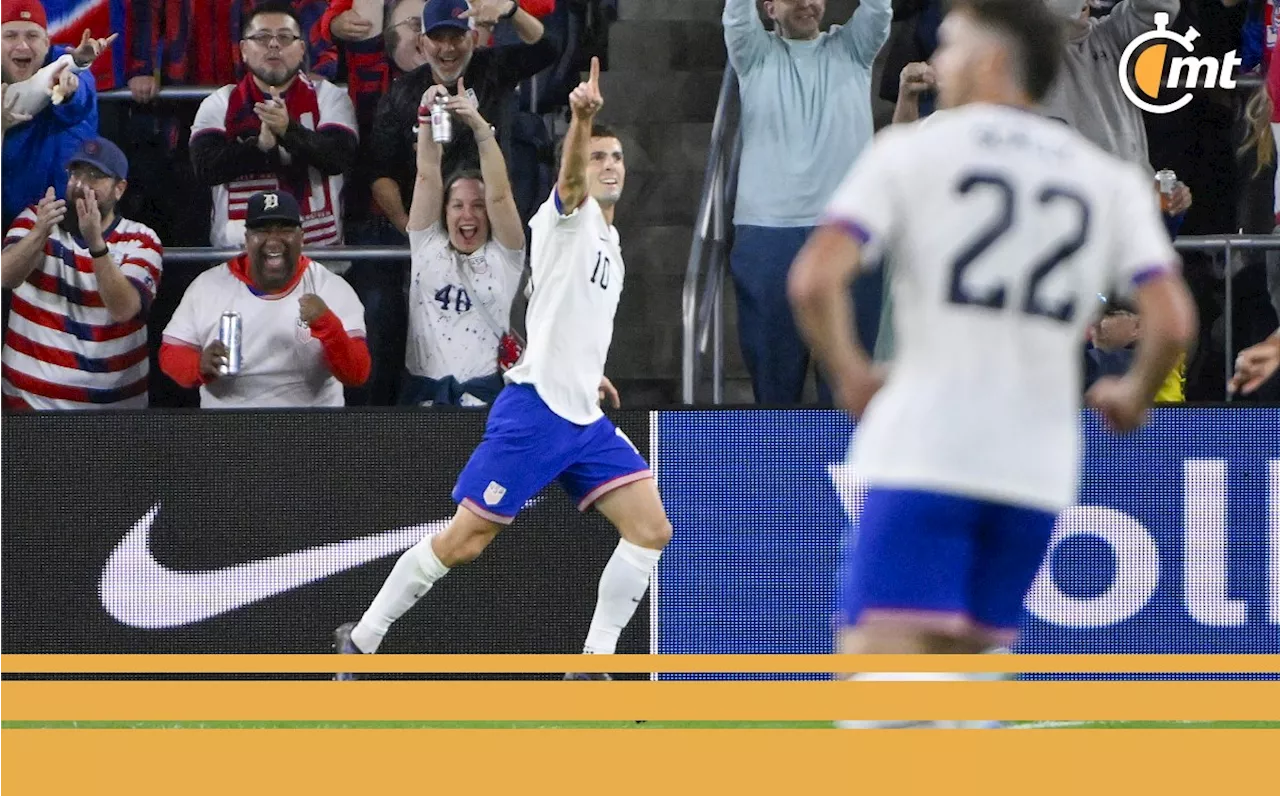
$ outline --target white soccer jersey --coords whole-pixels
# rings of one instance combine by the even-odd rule
[[[451,247],[447,232],[439,222],[428,229],[408,232],[412,259],[409,305],[409,328],[405,365],[411,374],[434,379],[452,376],[461,383],[496,373],[498,343],[509,324],[510,309],[524,268],[524,251],[508,249],[492,238],[471,256],[463,255]],[[481,303],[491,320],[478,307]]]
[[[322,407],[344,406],[343,386],[328,369],[321,344],[300,320],[299,298],[310,293],[317,294],[340,319],[345,330],[353,337],[365,337],[364,308],[348,283],[319,264],[305,259],[307,264],[300,277],[289,291],[274,295],[260,295],[234,273],[227,263],[200,274],[189,286],[163,336],[167,342],[203,349],[218,338],[222,312],[238,312],[242,319],[242,366],[239,375],[221,377],[200,388],[201,408]]]
[[[54,227],[34,269],[12,292],[0,387],[5,408],[46,410],[146,408],[148,404],[149,351],[146,317],[162,274],[162,247],[154,231],[139,222],[119,217],[103,234],[111,258],[139,292],[144,312],[125,321],[114,321],[104,304],[93,260],[84,242],[61,227]],[[15,220],[4,241],[8,247],[32,232],[37,218],[34,208],[27,208]]]
[[[297,196],[302,215],[305,246],[341,245],[342,241],[342,202],[343,176],[339,174],[326,176],[317,169],[309,168],[306,194]],[[285,187],[273,173],[249,175],[212,188],[213,207],[210,240],[214,247],[242,247],[245,239],[245,217],[248,199],[257,192],[280,190]],[[329,127],[344,128],[356,136],[357,128],[354,106],[347,92],[325,80],[311,81],[303,76],[298,76],[303,85],[314,88],[318,119],[311,112],[303,113],[297,122],[306,129],[319,131]],[[210,133],[226,135],[228,109],[235,84],[222,87],[202,101],[192,126],[191,139]],[[282,160],[287,164],[291,156],[282,145]]]
[[[1067,506],[1075,499],[1080,453],[1081,345],[1100,293],[1125,292],[1145,279],[1177,268],[1177,258],[1160,218],[1152,178],[1135,167],[1105,153],[1062,124],[1011,107],[975,105],[946,112],[928,124],[887,129],[861,157],[831,203],[828,219],[865,242],[863,263],[873,263],[882,252],[892,264],[897,354],[888,382],[872,402],[855,435],[851,455],[855,470],[873,486],[934,490],[1053,510]]]
[[[531,277],[532,291],[526,315],[527,347],[519,363],[505,375],[508,382],[532,385],[550,409],[573,424],[588,425],[602,416],[597,397],[613,332],[613,322],[623,286],[625,272],[617,229],[607,222],[597,201],[590,197],[570,215],[561,215],[554,192],[531,220]]]

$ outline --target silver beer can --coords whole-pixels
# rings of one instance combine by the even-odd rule
[[[451,113],[446,109],[446,97],[438,94],[433,103],[431,109],[431,121],[433,141],[439,144],[452,142],[453,137]]]
[[[219,367],[219,375],[236,375],[240,372],[241,366],[242,336],[242,316],[237,312],[228,311],[221,314],[219,330],[219,340],[227,349],[227,359],[226,364]]]

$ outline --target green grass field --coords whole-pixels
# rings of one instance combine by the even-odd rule
[[[435,729],[456,730],[479,729],[609,729],[650,730],[673,729],[811,729],[815,730],[832,729],[830,722],[656,721],[641,723],[626,721],[606,721],[552,722],[522,721],[507,722],[487,721],[418,722],[414,721],[279,721],[138,722],[122,721],[0,721],[0,729],[272,729]],[[1168,722],[1010,722],[1008,729],[1280,729],[1280,721]]]

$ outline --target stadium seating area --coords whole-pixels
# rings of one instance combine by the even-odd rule
[[[627,147],[631,172],[619,224],[630,268],[609,370],[629,405],[661,406],[679,402],[682,276],[698,212],[696,181],[707,155],[719,81],[726,60],[719,22],[724,0],[521,0],[540,19],[557,56],[504,100],[496,124],[521,215],[527,221],[552,187],[555,165],[554,143],[565,128],[567,95],[594,55],[606,65],[607,120],[618,128]],[[147,319],[152,357],[148,403],[161,407],[198,407],[198,394],[171,381],[155,363],[162,333],[188,286],[201,271],[227,259],[227,252],[210,248],[211,191],[194,171],[188,143],[198,106],[213,90],[243,73],[235,33],[252,2],[106,0],[90,3],[44,2],[52,41],[75,46],[85,28],[102,38],[119,35],[93,64],[99,133],[120,145],[130,161],[130,182],[117,214],[152,227],[165,248],[163,277]],[[1265,74],[1275,40],[1271,0],[1184,0],[1174,27],[1196,26],[1217,51],[1238,50],[1245,61],[1237,88],[1203,92],[1184,113],[1146,118],[1153,167],[1173,169],[1189,185],[1195,200],[1179,232],[1183,240],[1240,233],[1269,237],[1275,228],[1272,141],[1257,106],[1267,99]],[[353,85],[368,82],[369,48],[364,41],[344,39],[333,25],[351,0],[295,0],[292,5],[306,28],[309,74],[351,88],[361,129],[360,151],[344,186],[346,245],[362,247],[341,257],[358,265],[347,276],[365,298],[356,270],[386,274],[381,301],[400,307],[376,312],[366,298],[366,322],[398,340],[375,354],[375,367],[396,373],[379,389],[348,389],[347,405],[394,403],[403,361],[403,321],[406,260],[402,244],[367,231],[386,219],[369,197],[372,105],[363,107]],[[1184,396],[1191,401],[1222,401],[1224,369],[1235,352],[1273,333],[1278,323],[1270,292],[1280,293],[1280,275],[1267,273],[1266,240],[1225,253],[1219,243],[1185,250],[1186,273],[1197,298],[1203,327],[1199,348],[1186,367]],[[892,34],[876,60],[870,104],[878,128],[889,123],[902,67],[927,58],[936,41],[937,1],[895,0]],[[751,388],[737,345],[729,343],[722,352],[726,403],[751,403]],[[486,46],[525,47],[510,22],[499,22]],[[387,48],[373,53],[385,94],[397,69]],[[829,0],[824,24],[846,22],[857,2]],[[725,306],[728,340],[737,340],[734,302],[728,288],[715,296]],[[1114,2],[1091,0],[1095,15],[1110,13]],[[858,312],[876,319],[881,307],[865,301]],[[1272,383],[1256,399],[1274,400],[1280,387]],[[6,141],[6,193],[12,178]],[[157,88],[142,88],[137,78],[153,79]],[[512,317],[519,328],[520,297]],[[1248,137],[1255,122],[1264,135]]]

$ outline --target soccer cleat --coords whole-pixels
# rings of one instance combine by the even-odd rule
[[[353,622],[348,622],[338,627],[333,634],[333,648],[335,653],[340,655],[353,654],[364,654],[351,639],[351,634],[357,624]],[[356,679],[356,675],[352,673],[336,673],[333,679],[339,681],[351,681]]]

